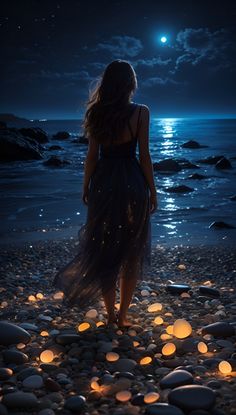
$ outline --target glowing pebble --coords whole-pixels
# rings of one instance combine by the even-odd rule
[[[166,333],[162,333],[160,337],[162,341],[163,340],[164,341],[172,339],[172,336]]]
[[[180,294],[180,297],[183,298],[191,298],[190,294],[186,292],[184,292]]]
[[[92,319],[97,317],[98,313],[96,309],[90,309],[87,313],[86,311],[86,316],[87,318],[91,318]]]
[[[33,302],[37,301],[36,297],[34,295],[30,295],[29,297],[28,295],[28,301]]]
[[[225,375],[230,374],[232,371],[232,367],[230,363],[226,361],[221,361],[218,366],[220,372]]]
[[[137,341],[133,341],[133,346],[136,347],[140,345],[141,344]]]
[[[178,269],[183,270],[187,269],[185,268],[187,267],[183,264],[179,264],[178,267]]]
[[[207,347],[206,343],[202,342],[199,342],[197,346],[199,352],[202,353],[207,353],[208,349],[208,345]]]
[[[63,299],[64,295],[64,293],[60,291],[56,293],[53,295],[53,297],[55,300],[59,300]]]
[[[144,398],[144,402],[147,403],[153,403],[159,400],[160,396],[158,393],[154,392],[150,392],[146,394],[145,394]]]
[[[20,350],[24,348],[25,348],[26,345],[23,343],[18,343],[16,347],[18,347],[16,348]]]
[[[173,327],[173,332],[174,336],[180,339],[182,339],[188,337],[192,332],[192,328],[189,322],[188,322],[184,319],[177,319],[174,324]]]
[[[148,308],[148,312],[157,312],[162,310],[162,304],[160,303],[153,303],[155,304],[151,304]]]
[[[125,391],[120,391],[115,394],[117,395],[115,395],[117,400],[121,402],[125,402],[129,401],[132,396],[131,392],[129,391],[123,390]]]
[[[158,318],[157,316],[154,320],[154,323],[157,325],[162,325],[164,321],[163,318],[158,316]]]
[[[166,312],[164,315],[168,317],[172,317],[174,315],[170,312]]]
[[[105,325],[104,322],[100,321],[99,320],[96,324],[97,328],[98,327]]]
[[[119,354],[114,352],[109,352],[107,353],[106,354],[106,360],[110,362],[113,362],[118,360],[119,358]]]
[[[40,355],[40,360],[44,363],[49,363],[53,361],[54,355],[52,351],[50,350],[44,350]]]
[[[164,356],[168,356],[173,354],[176,350],[176,347],[174,343],[167,343],[163,346],[162,351],[162,353]]]
[[[169,325],[168,327],[167,325],[166,332],[170,335],[174,334],[173,333],[173,325]]]
[[[150,292],[149,291],[144,289],[145,290],[141,290],[141,295],[144,296],[149,296],[150,294]]]
[[[90,385],[93,390],[100,391],[100,389],[101,387],[97,381],[99,378],[95,378],[91,380],[91,384]]]
[[[4,300],[1,304],[1,308],[4,308],[8,306],[8,303],[5,301]]]
[[[43,330],[44,331],[41,331],[40,335],[43,337],[49,336],[49,333],[47,331]]]
[[[152,362],[152,358],[149,356],[147,356],[143,358],[140,360],[140,365],[144,365],[148,364]]]
[[[36,296],[36,298],[41,300],[42,298],[43,300],[44,296],[42,293],[37,293]]]
[[[78,327],[78,331],[81,332],[85,331],[90,328],[90,324],[88,322],[85,322],[81,323]]]

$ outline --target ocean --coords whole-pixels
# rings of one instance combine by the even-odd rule
[[[150,151],[153,163],[167,158],[186,159],[200,167],[193,169],[184,169],[177,173],[168,174],[154,172],[159,202],[158,210],[151,216],[152,234],[152,244],[169,246],[206,245],[234,245],[236,240],[236,229],[216,229],[208,227],[215,221],[223,221],[236,227],[236,202],[229,198],[236,193],[236,119],[226,119],[167,118],[163,119],[152,118],[150,124]],[[62,141],[52,140],[45,147],[56,144],[62,146],[62,150],[45,152],[46,157],[53,155],[69,160],[71,164],[59,169],[52,169],[44,166],[42,160],[34,161],[5,163],[0,165],[1,205],[0,231],[2,244],[23,243],[43,239],[76,238],[79,229],[86,221],[87,208],[82,201],[82,189],[84,161],[87,150],[87,145],[71,143],[73,139],[82,134],[80,120],[46,120],[30,122],[30,127],[39,126],[50,135],[60,131],[68,131],[71,135],[70,139]],[[230,159],[233,169],[219,170],[213,165],[200,164],[196,160],[218,155],[223,155]],[[195,190],[187,194],[169,193],[165,189],[177,185],[191,186]],[[197,149],[184,149],[180,145],[189,140],[194,140],[209,147]],[[208,175],[206,179],[196,181],[187,177],[194,173]]]

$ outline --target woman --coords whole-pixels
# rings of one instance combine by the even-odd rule
[[[127,320],[126,315],[137,281],[144,279],[144,265],[150,265],[151,259],[151,232],[150,215],[157,209],[157,196],[154,182],[152,162],[149,151],[149,108],[145,105],[138,105],[130,100],[137,87],[137,80],[133,67],[127,62],[118,59],[110,63],[106,68],[100,80],[92,92],[88,101],[83,126],[89,141],[89,146],[85,162],[83,191],[82,200],[88,206],[86,223],[79,231],[78,255],[55,276],[54,284],[64,292],[66,300],[71,304],[77,304],[82,307],[95,302],[102,294],[107,312],[107,324],[116,323],[121,327],[127,327],[132,324]],[[120,304],[119,315],[115,314],[115,306],[116,284],[119,279],[120,287]],[[136,157],[137,141],[139,148],[139,161]]]

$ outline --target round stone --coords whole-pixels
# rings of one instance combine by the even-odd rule
[[[8,346],[12,344],[16,344],[21,343],[27,344],[30,341],[31,337],[29,333],[27,331],[20,327],[10,322],[6,321],[0,321],[0,332],[4,334],[0,336],[0,344],[4,346]]]
[[[199,292],[204,295],[207,296],[211,297],[216,298],[220,297],[220,292],[215,288],[213,288],[205,286],[200,286],[199,288]]]
[[[166,286],[166,291],[172,294],[181,294],[181,293],[189,291],[192,288],[187,284],[170,284]]]
[[[202,333],[203,335],[208,334],[210,334],[216,337],[224,337],[222,338],[230,337],[235,335],[235,330],[233,326],[226,322],[216,322],[203,327],[202,329]]]
[[[23,364],[27,362],[29,360],[27,355],[19,351],[15,350],[4,350],[2,354],[3,354],[4,361],[8,363]]]
[[[30,389],[38,389],[42,387],[43,385],[43,380],[41,376],[37,375],[32,375],[23,380],[23,386]]]
[[[0,381],[4,381],[9,379],[13,374],[13,371],[9,368],[0,368]]]
[[[170,403],[179,407],[184,410],[190,411],[196,409],[206,409],[206,410],[210,409],[214,406],[216,398],[213,390],[208,387],[199,385],[184,385],[186,386],[181,386],[174,389],[168,394],[168,399]]]
[[[122,358],[114,362],[114,368],[116,371],[123,372],[127,371],[132,373],[132,371],[135,367],[137,364],[138,363],[134,360],[125,358]]]
[[[38,401],[36,397],[33,393],[27,393],[19,391],[11,393],[9,393],[4,395],[2,400],[2,404],[3,404],[9,409],[13,409],[11,410],[18,409],[16,410],[23,409],[29,411],[37,408],[38,404]]]
[[[184,415],[184,414],[181,409],[173,405],[170,405],[166,403],[157,403],[155,404],[151,404],[146,407],[145,414],[148,415]]]
[[[160,386],[162,389],[169,388],[171,389],[179,386],[192,384],[193,382],[193,378],[192,374],[185,370],[174,370],[174,371],[166,375],[160,382]]]
[[[67,399],[65,403],[65,408],[68,409],[73,412],[78,412],[78,413],[84,410],[85,405],[86,401],[85,397],[81,395],[76,395],[78,396],[73,396]]]

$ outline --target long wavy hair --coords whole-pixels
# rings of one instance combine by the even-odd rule
[[[92,89],[89,95],[89,99],[86,104],[86,110],[83,122],[84,134],[87,138],[91,137],[99,143],[105,143],[117,140],[119,140],[122,135],[131,111],[131,98],[137,88],[137,80],[135,72],[130,63],[126,61],[118,59],[108,64],[93,90]]]

